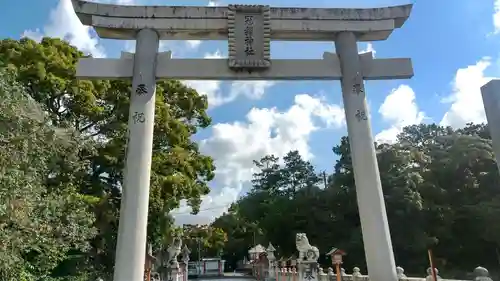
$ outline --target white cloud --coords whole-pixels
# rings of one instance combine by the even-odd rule
[[[305,94],[295,96],[294,104],[287,110],[281,112],[274,108],[254,108],[249,111],[244,122],[221,123],[214,125],[212,136],[202,141],[200,145],[202,151],[214,158],[217,167],[216,174],[216,182],[223,190],[215,190],[208,195],[204,197],[200,213],[196,216],[187,215],[189,208],[184,205],[177,213],[183,213],[175,216],[178,224],[187,223],[206,223],[218,216],[227,209],[228,205],[237,199],[244,186],[249,184],[252,174],[255,170],[252,160],[257,160],[266,155],[271,154],[281,157],[291,150],[298,150],[305,159],[310,159],[314,156],[310,152],[308,141],[311,134],[322,127],[338,128],[344,125],[344,111],[339,105],[326,103],[323,99]]]
[[[229,92],[226,96],[221,89],[222,82],[214,80],[187,80],[183,82],[190,87],[194,88],[199,93],[208,97],[209,108],[212,108],[231,102],[242,96],[252,99],[259,99],[264,95],[266,90],[276,83],[273,81],[235,81],[231,83]],[[214,53],[208,53],[203,57],[206,59],[218,59],[223,58],[222,54],[218,51]]]
[[[250,99],[260,99],[265,94],[265,90],[274,85],[275,85],[275,81],[236,81],[231,83],[231,89],[228,98],[232,100],[236,99],[238,96],[242,95]]]
[[[491,64],[491,58],[487,57],[483,57],[475,64],[459,69],[456,73],[452,86],[452,94],[441,101],[444,103],[452,103],[449,109],[445,114],[440,123],[442,126],[462,127],[469,122],[478,123],[486,122],[486,118],[480,88],[491,80],[499,78],[485,76],[485,71]],[[500,33],[500,0],[494,0],[493,26],[495,35]]]
[[[176,210],[171,214],[175,217],[175,222],[177,225],[188,224],[206,224],[212,222],[217,217],[228,210],[230,204],[237,199],[243,187],[241,183],[236,183],[230,187],[225,186],[217,193],[212,192],[210,195],[204,196],[200,208],[200,212],[196,215],[190,215],[191,209],[185,202],[181,202],[181,207]]]
[[[425,117],[425,113],[419,110],[415,100],[415,94],[412,88],[407,85],[400,85],[397,89],[393,89],[389,95],[385,99],[378,112],[381,114],[383,120],[391,124],[390,128],[384,130],[376,135],[375,138],[377,142],[393,143],[396,139],[397,136],[401,131],[403,127],[421,123]]]
[[[221,81],[211,80],[187,80],[182,83],[194,89],[201,95],[205,95],[208,99],[209,107],[212,108],[232,101],[226,97],[224,97],[220,89]]]
[[[201,40],[188,40],[184,42],[186,43],[185,44],[191,49],[198,49],[202,42]]]
[[[50,12],[49,21],[43,28],[43,30],[38,29],[25,31],[22,36],[31,38],[38,41],[44,36],[61,38],[73,45],[83,52],[92,54],[95,57],[104,57],[105,53],[104,48],[100,45],[97,36],[92,35],[92,28],[82,25],[80,21],[74,12],[72,4],[70,0],[60,0],[55,8]]]
[[[221,3],[218,1],[214,1],[212,0],[208,2],[208,6],[214,7],[215,6],[221,6]]]
[[[376,52],[376,50],[374,48],[372,43],[367,43],[366,47],[367,48],[360,51],[358,52],[361,54],[372,52],[373,57],[375,58]]]
[[[211,80],[187,80],[182,82],[192,88],[196,90],[199,94],[207,96],[209,105],[210,107],[214,107],[232,101],[226,99],[222,94],[220,89],[221,81]],[[217,51],[214,53],[209,53],[205,54],[204,59],[215,59],[222,58],[221,52]]]
[[[424,120],[425,116],[424,112],[419,111],[418,105],[416,104],[414,91],[409,85],[400,85],[397,89],[393,89],[389,95],[385,99],[378,111],[380,114],[383,120],[390,124],[389,128],[382,131],[375,136],[375,140],[378,142],[393,143],[396,139],[397,136],[405,126],[421,123]],[[366,48],[358,52],[361,54],[371,52],[374,58],[377,51],[374,48],[372,43],[367,43]],[[370,111],[369,114],[371,116]]]
[[[71,0],[59,0],[57,6],[51,11],[48,23],[44,26],[42,30],[38,28],[34,30],[26,30],[21,37],[28,37],[39,42],[44,36],[53,37],[64,39],[85,53],[89,53],[96,57],[105,57],[105,51],[103,46],[99,44],[99,39],[91,27],[83,25],[74,12]],[[181,41],[183,48],[172,42],[166,41],[160,41],[159,51],[164,51],[174,49],[174,53],[181,50],[186,46],[191,50],[198,49],[202,41],[196,40]],[[124,5],[138,5],[141,1],[136,0],[91,0],[91,2],[95,2]],[[129,52],[135,52],[135,41],[129,40],[125,42],[125,50]]]
[[[493,23],[494,27],[494,33],[499,33],[500,31],[500,0],[495,0],[494,5]]]
[[[486,57],[480,60],[475,64],[458,70],[452,84],[453,87],[452,94],[444,99],[442,103],[451,103],[450,109],[445,113],[440,125],[456,127],[462,127],[468,122],[479,123],[486,122],[486,120],[480,88],[494,78],[491,77],[485,77],[485,71],[491,64],[490,58]]]
[[[134,40],[127,40],[123,43],[125,43],[125,48],[123,49],[127,52],[135,53],[136,43],[136,41]]]

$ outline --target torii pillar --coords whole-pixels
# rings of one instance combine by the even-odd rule
[[[155,79],[226,80],[341,80],[342,89],[363,237],[369,277],[371,281],[394,281],[398,280],[371,128],[364,89],[364,80],[397,79],[407,79],[413,76],[411,60],[406,58],[384,59],[374,59],[371,53],[359,55],[357,45],[359,41],[377,41],[387,39],[394,29],[402,27],[411,12],[412,5],[367,9],[272,8],[261,5],[231,5],[227,7],[173,7],[151,6],[123,6],[100,4],[77,0],[72,0],[75,11],[83,24],[93,26],[101,38],[137,40],[136,55],[124,54],[118,59],[81,59],[77,68],[77,77],[81,79],[133,79],[129,127],[130,136],[119,230],[114,281],[140,280],[143,274],[146,239],[146,230],[154,109],[154,91]],[[171,59],[170,54],[157,55],[159,39],[182,40],[228,40],[229,59]],[[270,60],[270,44],[271,40],[320,41],[335,41],[337,53],[325,53],[322,59],[302,59]]]
[[[487,120],[488,126],[492,140],[492,145],[496,160],[499,171],[500,173],[500,80],[496,79],[492,80],[483,86],[481,88],[483,103]]]
[[[144,264],[146,249],[149,196],[150,178],[155,110],[156,80],[156,66],[159,43],[159,37],[156,31],[149,29],[142,29],[137,33],[136,44],[136,52],[134,57],[132,87],[133,91],[130,96],[127,151],[124,178],[124,185],[122,195],[115,263],[114,280],[118,281],[133,280],[142,280],[144,272]]]
[[[372,133],[365,94],[364,84],[360,75],[362,69],[359,58],[356,37],[353,32],[341,32],[336,39],[335,46],[341,63],[342,75],[341,83],[343,100],[346,119],[355,184],[366,258],[370,280],[378,281],[389,280],[397,280],[397,274],[386,210]]]

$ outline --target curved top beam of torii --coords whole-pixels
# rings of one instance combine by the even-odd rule
[[[137,30],[148,28],[155,29],[159,34],[161,39],[184,40],[226,40],[228,36],[228,7],[155,6],[129,6],[93,3],[80,0],[72,0],[74,10],[83,24],[93,26],[101,38],[120,39],[135,39]],[[412,4],[391,7],[358,9],[350,8],[270,8],[271,40],[334,41],[336,32],[347,31],[356,32],[358,41],[374,41],[387,39],[395,28],[400,28],[408,18],[411,12]]]

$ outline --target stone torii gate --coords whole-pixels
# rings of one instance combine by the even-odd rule
[[[91,3],[79,0],[72,0],[74,9],[83,24],[93,26],[101,38],[136,40],[136,54],[123,53],[120,59],[101,59],[85,58],[80,60],[77,69],[77,77],[81,79],[132,79],[132,88],[129,121],[129,133],[123,195],[121,208],[114,280],[119,281],[139,280],[143,277],[146,237],[155,101],[155,83],[157,79],[234,80],[341,80],[342,92],[351,151],[365,251],[370,279],[376,281],[394,281],[398,280],[374,145],[366,102],[363,80],[394,79],[407,79],[413,76],[411,60],[406,58],[388,59],[373,59],[371,53],[358,55],[357,41],[374,41],[387,39],[394,29],[401,27],[410,15],[412,5],[367,9],[272,8],[260,5],[231,5],[227,7],[203,7],[123,6]],[[158,53],[159,39],[168,40],[228,40],[229,59],[172,59],[170,52]],[[322,59],[301,59],[271,60],[270,40],[309,41],[335,41],[336,53],[325,52]]]

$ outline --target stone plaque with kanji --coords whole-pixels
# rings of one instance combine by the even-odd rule
[[[229,67],[236,69],[259,69],[267,68],[271,65],[270,56],[270,10],[269,6],[259,5],[230,5],[228,8],[228,33],[229,55]]]

